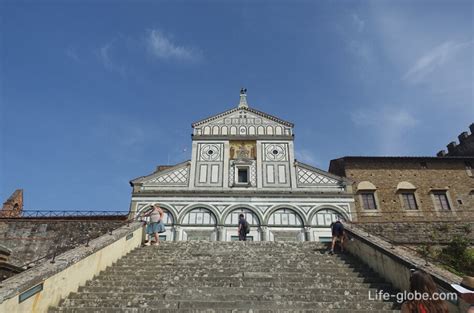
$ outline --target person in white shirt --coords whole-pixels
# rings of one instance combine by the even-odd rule
[[[156,204],[151,206],[151,209],[143,215],[150,218],[149,222],[147,225],[147,233],[149,237],[149,240],[145,242],[145,245],[159,245],[159,238],[158,233],[164,232],[164,225],[162,220],[164,215],[163,210]],[[152,236],[154,237],[154,241],[152,241]]]

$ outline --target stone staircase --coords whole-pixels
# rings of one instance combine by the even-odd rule
[[[314,242],[297,243],[283,242],[218,242],[190,241],[188,242],[163,242],[158,246],[143,247],[134,250],[89,282],[76,293],[72,293],[55,308],[51,308],[49,312],[221,312],[251,312],[255,313],[272,312],[400,312],[393,302],[369,301],[369,290],[373,295],[379,290],[391,291],[391,287],[373,272],[348,254],[328,255],[325,246]]]

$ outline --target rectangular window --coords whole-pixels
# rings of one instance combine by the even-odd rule
[[[405,209],[410,210],[417,210],[418,208],[417,209],[416,199],[414,193],[402,193],[403,203]]]
[[[444,210],[449,210],[451,209],[449,203],[446,192],[434,192],[433,195],[435,200],[435,204],[439,209]]]
[[[361,193],[362,205],[364,209],[369,210],[375,210],[377,209],[375,200],[374,193]]]
[[[246,168],[238,168],[238,183],[248,183],[248,169]]]
[[[239,241],[239,236],[231,236],[231,241]],[[253,236],[251,236],[247,235],[246,240],[249,241],[254,241],[253,238]]]

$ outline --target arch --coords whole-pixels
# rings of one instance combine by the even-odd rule
[[[262,126],[258,126],[257,130],[257,134],[260,135],[265,135],[265,128]]]
[[[308,221],[310,225],[311,224],[314,217],[319,211],[324,210],[332,210],[341,215],[344,220],[350,221],[351,219],[350,215],[343,209],[335,205],[329,205],[326,204],[317,206],[311,208],[310,212],[311,212],[308,217]]]
[[[237,130],[236,126],[231,126],[230,130],[230,134],[233,135],[237,135]]]
[[[245,126],[241,126],[239,129],[239,135],[246,135],[247,133],[247,128]]]
[[[291,205],[278,205],[271,208],[266,215],[264,221],[265,225],[271,226],[271,224],[269,224],[270,218],[273,214],[279,210],[283,209],[293,211],[299,218],[301,222],[301,225],[297,225],[298,227],[302,227],[307,224],[307,220],[306,222],[304,213],[299,209]]]
[[[371,191],[378,189],[375,186],[375,185],[368,181],[361,181],[357,186],[357,190],[373,190]]]
[[[276,126],[275,129],[275,135],[282,135],[283,133],[283,128],[280,126]]]
[[[223,126],[221,129],[221,134],[223,135],[227,135],[228,133],[228,128],[227,126]]]
[[[248,134],[251,135],[255,135],[256,133],[256,128],[254,126],[250,126],[248,130]]]
[[[212,129],[212,134],[215,135],[219,135],[219,128],[218,126],[214,126]]]
[[[310,215],[309,220],[311,226],[328,227],[339,218],[343,220],[349,220],[347,214],[342,210],[333,206],[324,205],[321,206]]]
[[[210,206],[205,204],[197,203],[198,204],[193,204],[186,207],[180,214],[178,218],[178,221],[181,226],[183,223],[184,217],[191,211],[195,209],[200,208],[206,209],[211,212],[214,216],[216,221],[216,224],[221,221],[219,219],[219,214],[217,210],[214,208]],[[187,225],[189,224],[184,224]]]
[[[266,132],[267,130],[267,135],[273,135],[274,131],[273,132],[273,127],[271,126],[267,126]]]
[[[259,211],[259,210],[249,205],[243,204],[235,204],[237,205],[233,205],[228,208],[222,213],[222,217],[221,224],[226,224],[226,220],[230,214],[235,211],[241,209],[245,209],[249,211],[254,214],[256,219],[258,220],[258,224],[252,224],[250,225],[257,226],[262,225],[263,217]]]
[[[204,127],[203,134],[206,135],[210,135],[211,133],[211,128],[209,126],[205,126],[207,127]]]
[[[397,187],[397,191],[400,190],[416,190],[416,188],[412,183],[405,181],[398,183]]]
[[[169,204],[159,202],[159,206],[163,209],[165,217],[164,220],[165,221],[165,225],[173,225],[176,223],[177,219],[177,214],[175,210]],[[151,203],[144,206],[139,210],[137,211],[135,216],[137,217],[143,212],[151,208],[152,203]]]

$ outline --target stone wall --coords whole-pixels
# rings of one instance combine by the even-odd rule
[[[23,190],[21,189],[17,189],[3,204],[2,208],[0,211],[0,217],[17,217],[21,216],[21,213],[23,209]]]
[[[468,132],[463,132],[458,136],[459,144],[454,141],[450,142],[447,146],[448,152],[444,150],[439,151],[437,155],[438,157],[451,156],[474,156],[474,123],[469,126],[471,133],[470,135]]]
[[[91,241],[88,247],[81,245],[58,256],[57,261],[53,264],[49,262],[43,262],[37,266],[12,277],[2,282],[2,288],[0,288],[0,312],[18,313],[29,312],[34,313],[47,312],[50,306],[56,306],[60,300],[72,292],[76,292],[78,288],[97,275],[143,242],[144,229],[140,223],[134,222],[129,225],[127,224],[114,231],[112,235],[106,234]],[[19,296],[36,286],[42,286],[41,290],[20,303]]]
[[[329,171],[337,175],[345,176],[353,181],[353,187],[356,213],[355,218],[359,222],[382,221],[432,221],[437,220],[460,221],[474,221],[474,171],[467,164],[474,164],[474,157],[446,157],[442,158],[436,157],[346,157],[336,160],[332,160]],[[361,182],[368,182],[374,186],[373,192],[377,206],[377,210],[367,210],[362,208],[361,201],[361,193],[366,191],[358,189]],[[413,190],[418,208],[414,210],[407,210],[403,208],[402,190],[398,189],[400,183],[406,182],[415,187]],[[436,207],[433,193],[439,190],[446,192],[451,210],[441,210]]]
[[[474,246],[474,226],[472,222],[439,222],[391,222],[369,223],[359,223],[355,225],[372,235],[379,236],[395,244],[417,245],[420,244],[447,244],[456,236],[468,237]]]
[[[376,236],[368,236],[357,226],[349,225],[346,229],[347,234],[352,238],[347,242],[345,247],[348,252],[357,257],[369,267],[388,281],[396,288],[400,290],[410,291],[410,282],[411,269],[423,270],[431,276],[438,287],[439,292],[444,293],[453,293],[454,291],[450,284],[461,282],[461,277],[453,274],[432,263],[426,264],[424,259],[415,255],[410,251],[398,246],[394,246],[388,242]],[[446,301],[450,312],[466,312],[469,305],[462,298],[457,301]]]
[[[100,217],[88,217],[88,219],[68,218],[70,219],[52,219],[54,218],[34,219],[23,218],[17,219],[0,219],[0,245],[11,249],[12,253],[9,258],[9,263],[15,265],[20,266],[47,255],[52,256],[55,250],[58,254],[73,248],[80,244],[85,244],[88,238],[93,239],[109,232],[121,226],[125,223],[123,217],[107,217],[107,219]]]

